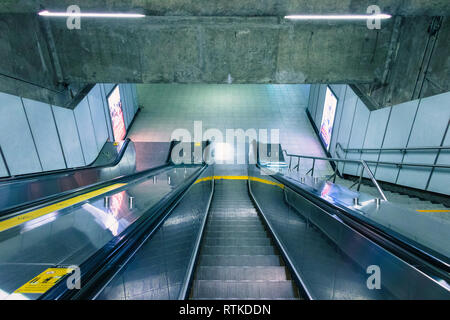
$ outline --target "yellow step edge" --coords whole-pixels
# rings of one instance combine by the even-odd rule
[[[213,179],[216,180],[249,180],[258,182],[270,185],[274,185],[284,189],[284,185],[279,183],[274,182],[269,180],[256,177],[242,176],[210,176],[202,178],[201,178],[195,181],[195,184],[201,182],[205,181],[209,181]]]
[[[439,209],[436,209],[438,210],[417,210],[415,211],[422,212],[431,212],[429,213],[434,212],[441,213],[446,212],[450,212],[450,210],[446,210],[442,209],[443,210]]]

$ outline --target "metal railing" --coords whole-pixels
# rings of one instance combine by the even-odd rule
[[[406,163],[402,161],[400,162],[379,161],[375,160],[365,160],[366,163],[372,164],[391,165],[396,166],[400,168],[404,166],[418,167],[431,168],[450,169],[450,165],[437,164],[417,163]],[[395,148],[375,149],[377,148],[371,149],[359,149],[355,148],[345,149],[338,143],[335,145],[340,148],[342,151],[346,152],[347,149],[350,152],[354,152],[354,150],[362,150],[362,152],[369,151],[374,151],[378,150],[387,151],[398,151],[402,152],[415,151],[419,151],[442,150],[450,150],[450,147],[428,147],[406,148]],[[339,158],[340,159],[338,150],[336,147],[336,153]]]
[[[297,172],[299,172],[300,164],[300,159],[312,159],[312,167],[306,173],[307,176],[310,172],[313,177],[315,166],[316,160],[327,161],[354,163],[358,164],[358,169],[360,165],[361,168],[358,181],[353,184],[350,188],[357,184],[357,189],[359,192],[362,181],[364,171],[366,171],[369,178],[377,190],[383,200],[388,201],[384,193],[365,160],[359,160],[335,158],[322,157],[301,155],[290,154],[285,150],[282,151],[289,157],[289,170],[293,170],[297,169]],[[333,178],[333,183],[335,183],[337,174],[338,176],[337,165],[334,169],[334,174],[327,178],[327,180]],[[292,158],[297,158],[297,164],[292,168]]]
[[[450,150],[450,146],[422,147],[416,147],[394,148],[343,148],[341,144],[338,142],[335,147],[340,149],[346,153],[353,153],[376,152],[396,152],[405,153],[413,151],[416,152],[420,151],[423,152],[433,151]]]

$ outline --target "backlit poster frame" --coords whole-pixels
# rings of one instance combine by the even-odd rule
[[[326,88],[325,99],[324,103],[323,108],[322,118],[319,133],[321,139],[327,151],[329,150],[330,146],[333,129],[335,119],[336,115],[336,111],[338,103],[338,99],[331,88],[328,85]]]
[[[124,139],[126,135],[126,129],[124,117],[123,113],[122,102],[119,85],[115,85],[107,97],[107,101],[110,114],[111,121],[114,139],[114,141],[120,141]]]

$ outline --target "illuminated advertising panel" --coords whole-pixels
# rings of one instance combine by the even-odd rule
[[[329,87],[327,87],[321,123],[320,131],[320,135],[322,140],[325,145],[327,150],[329,150],[329,146],[330,144],[335,115],[337,104],[337,99]]]
[[[111,118],[114,137],[115,141],[119,141],[124,139],[126,134],[126,130],[123,113],[119,86],[116,86],[111,92],[108,97],[108,104]]]

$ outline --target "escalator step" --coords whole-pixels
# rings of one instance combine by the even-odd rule
[[[212,224],[208,226],[208,231],[215,232],[245,232],[260,231],[264,231],[265,233],[266,229],[261,225],[258,225],[240,226],[222,225],[216,224]]]
[[[238,246],[207,246],[209,245],[203,247],[202,254],[228,255],[232,254],[239,255],[272,255],[277,253],[275,247],[267,245],[268,246],[248,246],[244,245]]]
[[[260,246],[271,245],[271,239],[266,237],[262,238],[263,237],[259,238],[248,238],[244,239],[230,238],[205,238],[203,242],[204,245],[215,246]]]
[[[267,237],[267,232],[266,234],[265,230],[259,231],[212,231],[208,230],[205,234],[206,237],[215,238],[226,238],[224,237],[232,238],[230,237],[239,238],[260,238]]]
[[[276,255],[207,255],[203,254],[199,260],[199,266],[247,266],[251,267],[258,266],[280,266],[280,257]]]
[[[211,299],[212,297],[215,299],[299,299],[298,293],[292,281],[257,281],[253,282],[235,281],[209,280],[196,280],[193,285],[193,290],[192,299]]]
[[[197,271],[196,278],[199,280],[224,280],[247,281],[282,281],[287,280],[286,268],[282,266],[249,267],[227,266],[200,266]]]

